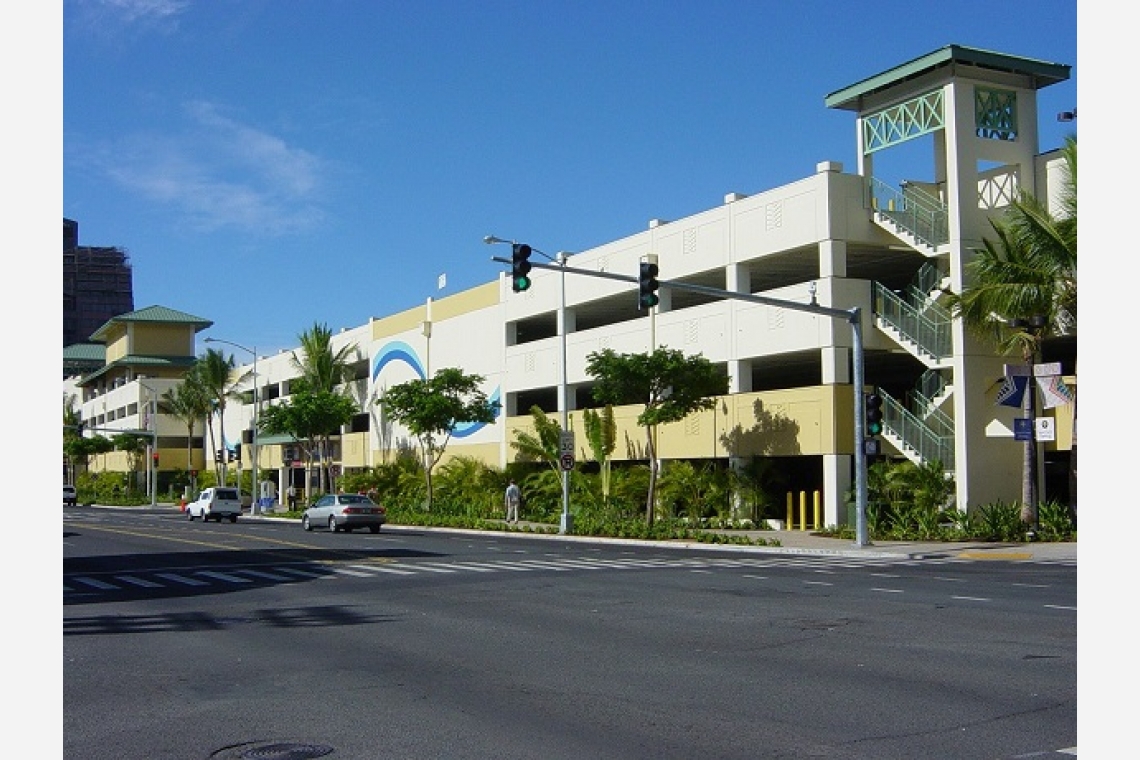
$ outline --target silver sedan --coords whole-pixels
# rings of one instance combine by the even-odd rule
[[[386,508],[372,501],[368,496],[357,494],[328,494],[321,497],[303,512],[301,522],[303,530],[310,531],[317,527],[326,527],[330,532],[349,531],[354,529],[367,527],[372,533],[378,533],[381,527],[386,521]]]

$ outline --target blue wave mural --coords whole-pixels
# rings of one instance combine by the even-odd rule
[[[389,363],[403,363],[410,367],[421,380],[426,379],[426,372],[415,349],[404,341],[391,341],[383,346],[376,354],[373,360],[371,374],[372,381],[375,383],[380,373]],[[464,423],[453,429],[452,436],[456,438],[464,438],[473,435],[484,427],[485,423]],[[501,387],[496,387],[488,400],[496,403],[500,401]],[[495,416],[497,420],[502,413],[501,407],[497,407]]]

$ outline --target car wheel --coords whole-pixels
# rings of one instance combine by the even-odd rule
[[[312,531],[312,526],[308,516],[304,515],[302,518],[301,523],[303,530],[308,531]]]
[[[329,531],[334,533],[339,531],[335,518],[330,516],[328,523],[328,527]]]
[[[380,526],[378,525],[374,525],[370,526],[370,532],[373,534],[378,534],[380,531]]]
[[[194,521],[195,517],[193,510],[189,507],[186,512],[189,521]]]
[[[238,516],[236,515],[230,515],[229,520],[232,523],[236,523],[238,520]]]

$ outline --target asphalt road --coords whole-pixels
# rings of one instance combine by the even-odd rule
[[[190,523],[173,514],[81,509],[65,511],[63,585],[64,757],[87,760],[138,758],[624,758],[981,758],[991,760],[1071,749],[1077,745],[1076,564],[1038,562],[902,561],[584,544],[557,539],[405,529],[359,534],[304,533],[297,525],[266,522]]]

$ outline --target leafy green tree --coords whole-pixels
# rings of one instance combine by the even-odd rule
[[[219,427],[221,431],[220,435],[224,436],[224,415],[228,399],[235,395],[236,380],[230,380],[237,363],[233,356],[225,356],[223,352],[216,349],[208,349],[198,360],[195,366],[196,377],[212,407],[212,412],[217,414]],[[213,425],[212,415],[207,415],[207,423],[212,450],[217,448]],[[215,473],[218,483],[224,483],[221,464],[215,462]]]
[[[603,504],[608,503],[610,493],[611,469],[611,456],[616,446],[617,427],[615,421],[612,405],[606,405],[601,413],[591,409],[583,410],[583,420],[587,441],[594,459],[598,462]]]
[[[416,379],[388,388],[377,401],[382,407],[387,416],[404,426],[417,441],[423,461],[428,511],[433,500],[432,471],[442,456],[454,430],[458,425],[478,423],[490,424],[495,421],[499,407],[498,402],[489,401],[479,386],[486,379],[480,375],[467,375],[457,368],[443,368],[427,379]]]
[[[657,425],[680,421],[693,412],[714,408],[715,396],[727,394],[729,381],[724,373],[700,354],[689,358],[676,349],[658,348],[649,354],[617,354],[611,348],[587,355],[587,373],[597,381],[593,389],[594,398],[603,403],[615,405],[638,403],[645,405],[637,420],[646,430],[646,451],[650,466],[649,483],[646,504],[646,521],[649,528],[653,525],[656,484],[659,466],[655,444],[655,429]]]
[[[560,475],[560,443],[562,430],[560,423],[547,415],[539,406],[535,405],[530,410],[535,429],[535,433],[520,430],[515,432],[516,440],[510,443],[511,447],[518,451],[522,460],[545,462],[552,470]]]
[[[75,471],[77,459],[79,455],[75,442],[83,438],[81,430],[82,419],[81,414],[77,407],[77,397],[73,394],[63,394],[63,447],[64,455],[68,464],[68,473],[69,482],[73,484],[75,480]]]
[[[1040,200],[1023,191],[1002,218],[990,220],[995,237],[982,239],[983,246],[965,266],[965,285],[960,294],[949,294],[948,303],[954,316],[961,319],[967,330],[1002,353],[1018,355],[1029,368],[1030,376],[1042,342],[1054,336],[1072,333],[1076,326],[1077,226],[1076,209],[1076,140],[1070,137],[1063,151],[1067,167],[1067,182],[1061,194],[1062,210],[1055,218]],[[1032,437],[1024,443],[1022,478],[1022,521],[1030,526],[1037,523],[1037,443]],[[1023,412],[1026,417],[1033,417],[1036,389],[1030,383],[1023,398]]]
[[[356,412],[356,404],[352,399],[341,393],[330,391],[314,391],[305,386],[292,393],[286,401],[273,405],[262,411],[258,421],[259,432],[275,435],[289,435],[302,443],[306,453],[306,483],[311,472],[313,453],[330,434],[349,422]],[[328,490],[322,477],[321,490]]]
[[[128,469],[137,475],[140,464],[145,455],[147,445],[151,437],[136,433],[121,433],[110,438],[116,450],[126,452],[128,459]],[[127,484],[129,490],[133,484],[134,478],[130,478]]]

